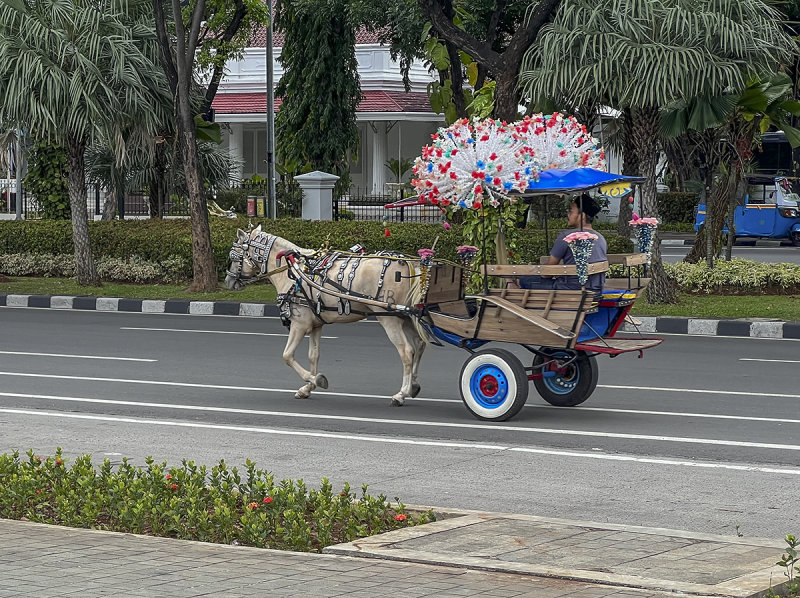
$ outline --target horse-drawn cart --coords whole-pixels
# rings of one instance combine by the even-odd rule
[[[246,233],[241,230],[231,252],[231,266],[226,281],[231,289],[260,277],[269,277],[278,290],[280,307],[290,331],[284,357],[306,383],[295,396],[305,399],[316,386],[327,388],[327,378],[316,372],[321,325],[376,316],[397,348],[404,366],[403,385],[391,402],[398,405],[418,393],[417,372],[424,345],[448,343],[470,353],[461,369],[459,384],[462,400],[472,414],[483,420],[504,421],[516,415],[527,401],[530,380],[543,399],[556,406],[577,406],[590,397],[598,382],[597,354],[639,353],[662,342],[661,338],[616,337],[633,304],[650,281],[645,277],[655,222],[645,218],[637,228],[643,253],[609,254],[605,260],[589,264],[593,233],[565,237],[575,257],[575,265],[517,265],[484,263],[479,269],[483,281],[481,293],[468,294],[468,280],[476,270],[470,265],[479,248],[464,246],[459,248],[460,263],[435,258],[433,249],[419,250],[420,259],[385,253],[370,255],[354,252],[306,250],[259,230]],[[543,194],[578,193],[609,185],[630,185],[637,180],[591,168],[602,162],[602,153],[592,162],[596,147],[583,126],[556,116],[527,121],[510,131],[508,126],[461,123],[439,131],[443,142],[426,148],[417,164],[419,196],[409,201],[444,206],[456,201],[462,209],[481,208],[480,202],[521,201]],[[511,289],[505,282],[523,276],[575,276],[583,286],[590,275],[607,273],[613,264],[622,268],[624,278],[607,278],[602,289]],[[294,360],[294,350],[306,334],[310,337],[309,371]],[[488,343],[510,343],[528,351],[533,359],[527,366],[512,352],[503,348],[483,348]],[[548,169],[533,174],[534,165],[552,150]],[[557,168],[559,157],[567,157],[580,167]],[[556,138],[537,140],[540,128],[546,137],[557,119]]]

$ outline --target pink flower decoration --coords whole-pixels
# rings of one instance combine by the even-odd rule
[[[418,255],[423,259],[429,259],[433,257],[435,253],[434,251],[430,249],[425,248],[423,249],[419,249],[418,251]]]
[[[443,227],[445,230],[449,230],[451,229],[451,225],[446,221],[443,222]]]
[[[594,234],[587,232],[582,232],[578,231],[570,234],[564,237],[564,242],[569,243],[580,240],[597,240],[598,236]]]

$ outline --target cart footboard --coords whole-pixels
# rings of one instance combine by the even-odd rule
[[[638,352],[641,358],[643,355],[643,351],[656,346],[662,343],[664,339],[656,338],[637,338],[633,339],[611,338],[600,338],[575,344],[575,349],[589,353],[599,353],[608,354],[614,356],[624,353],[633,352]]]

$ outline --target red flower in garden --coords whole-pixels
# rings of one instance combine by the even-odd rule
[[[252,509],[257,509],[259,506],[260,505],[256,502],[252,502],[247,505],[247,506]]]
[[[55,464],[58,466],[62,465],[63,462],[62,459],[58,458],[55,460]]]
[[[42,493],[43,492],[39,489],[35,490],[35,492],[37,495],[41,495]]]
[[[268,504],[272,503],[274,499],[270,496],[268,496],[263,499],[264,504],[265,503]]]
[[[169,474],[166,474],[166,480],[171,480],[172,478],[173,477]]]
[[[178,484],[174,483],[170,486],[173,491],[174,491],[178,490]]]
[[[391,234],[388,228],[384,230],[384,236],[387,237],[391,236]]]
[[[407,519],[407,515],[403,514],[396,514],[394,518],[396,521],[400,521],[401,522],[406,520]]]

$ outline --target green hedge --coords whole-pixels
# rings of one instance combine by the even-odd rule
[[[253,226],[261,223],[264,230],[287,239],[303,247],[319,248],[328,240],[332,248],[345,249],[359,242],[370,251],[385,249],[416,255],[418,249],[430,246],[438,235],[437,255],[443,258],[455,259],[455,248],[463,242],[460,225],[445,231],[439,224],[396,223],[389,225],[390,236],[386,238],[382,223],[362,221],[318,222],[290,219],[280,219],[275,221],[252,219]],[[190,222],[185,219],[161,220],[149,220],[97,222],[90,223],[90,235],[95,256],[126,257],[133,255],[152,262],[163,262],[177,257],[191,264],[192,255]],[[0,221],[0,254],[32,253],[65,254],[73,253],[70,221]],[[247,219],[213,219],[210,224],[215,263],[221,274],[225,269],[229,252],[239,227],[246,227]],[[539,257],[547,253],[543,231],[525,229],[522,235],[517,263],[538,263]],[[633,251],[630,240],[605,232],[610,254]],[[555,235],[555,230],[551,235],[551,242]]]
[[[694,223],[694,208],[698,205],[699,197],[698,193],[684,192],[668,192],[666,193],[659,193],[657,197],[659,213],[661,220],[665,223]]]

